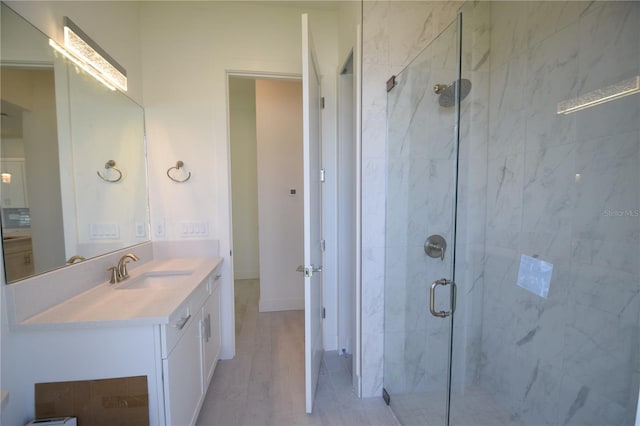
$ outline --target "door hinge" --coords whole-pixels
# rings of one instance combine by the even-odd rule
[[[387,80],[386,85],[386,91],[389,92],[397,85],[396,75],[393,75]]]
[[[320,105],[323,110],[325,107],[325,97],[321,97],[320,100]]]
[[[384,401],[388,406],[390,403],[390,396],[386,389],[384,388],[383,387],[383,391],[382,396]]]
[[[324,306],[322,309],[322,319],[325,319],[326,317],[326,310]]]
[[[326,240],[322,239],[320,242],[320,246],[322,251],[325,252],[326,250]]]
[[[230,250],[230,258],[232,255],[232,250]]]
[[[321,169],[320,170],[320,182],[324,183],[326,179],[326,172],[324,168],[323,168]]]

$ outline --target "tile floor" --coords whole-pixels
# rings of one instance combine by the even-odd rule
[[[325,353],[318,384],[313,415],[305,414],[304,383],[304,322],[303,311],[294,311],[258,313],[259,282],[255,280],[238,280],[235,285],[236,301],[236,357],[231,360],[223,360],[218,363],[197,422],[197,426],[258,426],[318,425],[373,426],[399,425],[390,408],[386,406],[381,398],[358,399],[352,390],[350,366],[352,361],[333,352]]]
[[[495,401],[491,395],[484,389],[473,387],[468,387],[463,394],[457,392],[452,395],[450,424],[456,426],[522,426],[519,420],[511,415]],[[439,392],[425,393],[401,394],[391,395],[391,405],[399,421],[404,425],[440,426],[445,423],[446,409],[446,395],[444,390]]]

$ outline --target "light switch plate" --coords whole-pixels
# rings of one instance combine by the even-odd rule
[[[154,233],[155,237],[162,238],[166,237],[166,232],[164,220],[159,222],[154,224]]]

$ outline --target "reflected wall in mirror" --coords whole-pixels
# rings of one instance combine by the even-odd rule
[[[10,283],[23,278],[146,241],[149,237],[149,224],[143,109],[121,92],[111,91],[53,50],[48,43],[47,37],[2,3],[1,20],[1,110],[0,169],[1,174],[0,199],[6,283]],[[115,168],[105,169],[105,164],[112,159],[116,164]],[[101,179],[97,172],[109,180],[119,180],[111,183]]]

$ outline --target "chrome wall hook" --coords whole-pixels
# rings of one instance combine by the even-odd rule
[[[121,171],[116,167],[116,163],[114,160],[110,160],[105,163],[104,169],[107,170],[111,169],[116,171],[118,173],[118,177],[114,179],[110,179],[102,175],[101,175],[99,171],[97,171],[97,175],[105,182],[114,183],[118,182],[122,179],[123,175]]]
[[[191,172],[186,172],[188,173],[186,177],[182,180],[174,178],[171,174],[171,171],[174,170],[179,171],[184,165],[183,161],[179,160],[178,159],[175,166],[171,167],[167,170],[167,176],[173,181],[179,183],[183,183],[187,181],[191,178]]]

